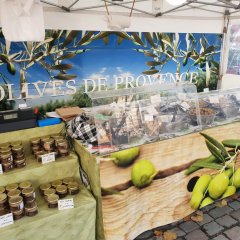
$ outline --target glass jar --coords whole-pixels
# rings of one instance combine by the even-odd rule
[[[36,154],[41,151],[43,151],[41,146],[36,146],[32,147],[32,153],[36,158]]]
[[[16,196],[18,197],[14,197],[10,199],[9,198],[9,203],[10,209],[12,212],[22,210],[24,207],[23,198],[20,196]]]
[[[69,155],[70,153],[71,152],[67,149],[58,149],[59,156],[61,157],[65,157]]]
[[[1,216],[5,215],[9,213],[9,209],[7,208],[0,208],[0,216]]]
[[[43,147],[45,141],[49,140],[50,138],[50,136],[45,136],[41,137],[41,146]]]
[[[49,209],[50,208],[57,208],[58,207],[58,203],[59,197],[57,194],[54,194],[50,195],[47,199]]]
[[[21,191],[18,189],[13,190],[9,191],[7,195],[8,196],[8,200],[9,199],[20,196],[21,195]]]
[[[47,183],[43,184],[42,183],[39,187],[40,193],[42,195],[44,195],[44,191],[51,188],[51,184]]]
[[[51,184],[53,188],[57,188],[55,187],[62,185],[62,180],[54,180],[56,181],[52,181]]]
[[[74,195],[79,193],[80,189],[79,188],[79,184],[76,182],[70,182],[67,187],[68,187],[68,191],[70,195]]]
[[[64,178],[62,181],[64,185],[68,185],[69,183],[74,181],[74,178],[72,177],[66,177],[68,178]]]
[[[0,208],[2,209],[8,207],[7,196],[5,193],[1,193],[0,196]]]
[[[11,144],[11,147],[17,147],[22,145],[22,142],[20,141],[13,141],[15,142],[11,142],[10,146]]]
[[[25,203],[31,202],[36,199],[35,196],[35,192],[33,187],[30,187],[26,188],[22,190],[22,195]]]
[[[33,204],[26,204],[25,207],[25,215],[31,217],[36,215],[37,213],[38,215],[38,207],[35,201]]]
[[[23,159],[21,158],[24,157],[24,149],[22,145],[14,147],[12,147],[13,158],[17,160]]]
[[[58,151],[60,149],[68,149],[69,147],[68,148],[68,144],[67,140],[60,140],[62,141],[57,141],[57,147]]]
[[[44,150],[49,152],[50,151],[54,151],[55,147],[54,143],[54,139],[50,138],[49,139],[44,141],[43,144],[43,146]]]
[[[59,198],[63,198],[66,197],[68,193],[68,189],[66,185],[61,185],[56,187],[56,192],[59,196]]]
[[[18,168],[22,168],[26,166],[26,163],[24,155],[22,159],[14,160],[15,167]]]
[[[21,182],[19,185],[19,189],[22,190],[26,188],[32,187],[32,183],[29,181],[23,181],[25,182]]]
[[[8,163],[2,164],[3,170],[4,172],[8,172],[12,170],[14,166],[13,165],[13,161],[12,163]]]
[[[18,220],[22,218],[23,216],[24,218],[24,209],[19,209],[21,210],[12,211],[13,215],[13,219],[16,220]]]
[[[48,188],[50,189],[46,189],[44,192],[44,196],[45,200],[47,200],[49,196],[50,196],[56,193],[56,190],[52,188]]]
[[[13,184],[8,184],[5,188],[8,193],[9,191],[18,189],[19,185],[16,183],[11,183]]]
[[[8,153],[1,153],[0,156],[0,160],[2,164],[4,164],[13,163],[13,159],[12,154],[11,152],[6,152]]]
[[[0,187],[0,194],[7,192],[6,191],[5,187],[1,186]]]
[[[1,156],[2,154],[6,154],[11,153],[12,155],[11,148],[7,147],[8,148],[1,148],[0,151]]]
[[[34,138],[30,139],[30,140],[32,148],[35,147],[40,147],[41,145],[41,143],[40,138]]]

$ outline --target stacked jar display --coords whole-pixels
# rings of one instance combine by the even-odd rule
[[[45,137],[31,139],[31,142],[32,152],[37,160],[40,162],[42,162],[42,157],[46,154],[50,153],[54,153],[55,155],[55,157],[63,157],[68,156],[70,152],[68,143],[66,139],[64,139],[64,137],[60,135],[52,135],[50,136],[43,136]]]
[[[4,187],[0,187],[0,216],[4,215],[10,212],[13,214],[14,221],[20,219],[26,215],[27,216],[32,217],[30,216],[35,216],[38,212],[38,207],[36,202],[35,191],[30,181],[24,181],[26,182],[16,183],[10,184]]]
[[[44,198],[48,204],[49,209],[50,208],[54,208],[58,207],[58,200],[63,198],[67,196],[68,195],[74,195],[78,194],[80,190],[79,188],[79,184],[74,178],[70,177],[66,178],[65,179],[52,181],[51,183],[47,183],[40,185],[39,189],[41,194]]]
[[[0,146],[0,164],[2,164],[3,171],[6,172],[10,171],[11,170],[15,167],[16,168],[21,168],[26,166],[25,156],[24,152],[24,148],[21,142],[19,141],[15,142],[14,142],[2,144]]]

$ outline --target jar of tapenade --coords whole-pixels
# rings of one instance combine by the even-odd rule
[[[57,188],[55,187],[62,185],[62,180],[54,180],[56,181],[52,181],[51,184],[53,188]]]
[[[2,148],[1,147],[0,152],[1,156],[3,154],[11,153],[12,155],[11,148],[7,147],[8,148]]]
[[[19,209],[21,210],[12,211],[13,215],[13,219],[16,220],[18,220],[22,218],[23,216],[24,218],[24,209]]]
[[[14,197],[9,199],[9,203],[10,209],[12,212],[22,210],[24,207],[23,198],[20,196],[16,196],[18,197]]]
[[[25,182],[21,182],[19,185],[19,189],[22,190],[26,188],[32,187],[32,183],[29,181],[23,181]]]
[[[70,195],[74,195],[79,193],[80,189],[79,188],[79,184],[76,182],[70,182],[67,187],[68,187],[68,191]]]
[[[43,184],[42,183],[39,187],[40,193],[42,195],[44,195],[44,191],[51,188],[51,184],[47,183]]]
[[[50,139],[46,140],[43,142],[43,146],[44,150],[50,152],[48,151],[53,151],[55,149],[54,140],[55,139],[49,138]]]
[[[0,216],[1,216],[5,215],[9,213],[9,209],[7,208],[0,208]]]
[[[9,148],[10,146],[10,144],[8,143],[4,143],[0,144],[0,149],[5,148]]]
[[[66,197],[68,193],[68,189],[66,185],[61,185],[56,187],[56,192],[59,196],[59,198],[63,198]]]
[[[50,195],[47,199],[49,209],[50,208],[54,208],[58,207],[58,203],[59,197],[57,194],[54,194]]]
[[[4,164],[13,163],[13,159],[12,154],[11,152],[6,152],[8,153],[1,153],[0,156],[0,160],[2,164]]]
[[[11,171],[12,170],[14,166],[13,165],[13,161],[12,163],[8,163],[2,164],[3,170],[5,172]]]
[[[19,185],[16,183],[11,183],[13,184],[8,184],[5,188],[8,193],[9,191],[18,189]]]
[[[25,158],[23,155],[22,159],[14,160],[15,167],[18,168],[22,168],[26,166],[26,163]]]
[[[13,141],[15,142],[11,142],[10,146],[11,144],[11,147],[17,147],[22,145],[22,142],[20,141]]]
[[[65,139],[58,141],[57,142],[57,147],[58,151],[60,149],[68,149],[68,144],[67,140],[63,140]]]
[[[6,190],[5,187],[1,186],[0,187],[0,194],[5,193]]]
[[[44,192],[44,196],[45,200],[47,200],[49,196],[50,196],[56,193],[56,190],[52,188],[48,188],[50,189],[46,189]]]
[[[74,178],[72,177],[66,177],[68,178],[64,178],[62,181],[64,185],[68,185],[69,183],[74,181]]]
[[[43,151],[42,147],[39,145],[40,146],[36,146],[32,147],[32,153],[36,158],[36,154],[41,151]]]
[[[41,144],[40,139],[41,138],[34,138],[30,140],[31,142],[32,149],[34,147],[40,147]]]
[[[25,215],[30,217],[32,216],[36,216],[34,215],[38,214],[38,207],[35,201],[33,204],[26,204],[25,207]]]
[[[42,157],[46,154],[48,153],[44,151],[40,151],[42,152],[38,152],[36,155],[38,156],[36,157],[38,162],[42,162]]]
[[[24,149],[22,145],[20,145],[18,146],[12,147],[13,158],[17,160],[22,159],[23,156],[24,158]]]
[[[7,195],[5,193],[1,193],[0,196],[0,208],[2,209],[8,207]]]
[[[33,187],[29,187],[22,190],[22,195],[25,203],[29,202],[33,202],[31,201],[35,200],[35,192]]]
[[[69,149],[58,149],[59,156],[61,157],[65,157],[69,155],[70,153]]]
[[[10,199],[21,195],[21,191],[18,189],[13,190],[9,191],[7,195],[8,197],[8,199]]]

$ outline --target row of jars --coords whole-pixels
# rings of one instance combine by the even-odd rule
[[[80,190],[79,188],[79,184],[74,178],[70,177],[66,178],[65,179],[52,181],[51,183],[47,183],[40,185],[39,189],[41,194],[44,198],[48,204],[49,209],[50,208],[54,208],[58,207],[58,200],[63,198],[67,196],[68,195],[74,195],[78,194]]]
[[[55,157],[63,157],[68,156],[70,152],[68,143],[66,139],[65,140],[63,136],[56,134],[55,135],[40,137],[42,138],[35,138],[31,139],[31,144],[32,152],[37,160],[40,162],[42,161],[42,156],[48,153],[54,152],[55,153]]]
[[[15,167],[16,168],[21,168],[26,166],[24,148],[21,141],[17,141],[15,142],[0,144],[0,164],[2,164],[3,171],[6,172],[11,170]]]
[[[14,220],[17,220],[25,216],[25,215],[31,217],[31,216],[35,216],[38,212],[38,207],[36,201],[35,191],[30,181],[24,181],[26,182],[16,183],[10,184],[4,187],[0,187],[0,216],[4,215],[10,212],[12,212]]]

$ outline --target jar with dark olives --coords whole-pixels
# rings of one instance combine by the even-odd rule
[[[31,202],[35,200],[35,192],[33,187],[27,187],[29,188],[24,188],[22,191],[22,195],[24,199],[25,204],[26,203]]]
[[[70,182],[67,187],[68,187],[68,191],[70,195],[74,195],[79,193],[80,189],[79,188],[79,184],[76,182]]]
[[[49,209],[50,208],[57,208],[58,207],[58,203],[59,197],[57,194],[54,194],[50,195],[47,199]]]
[[[14,197],[9,199],[9,203],[10,209],[12,212],[22,210],[24,207],[23,198],[20,196],[16,196],[18,197]]]
[[[56,189],[56,193],[58,194],[59,198],[63,198],[67,196],[68,192],[68,189],[66,185],[59,185],[61,186],[57,186]]]
[[[25,207],[25,215],[30,217],[34,216],[38,214],[38,207],[35,201],[33,204],[26,204]]]

